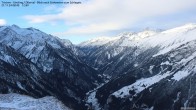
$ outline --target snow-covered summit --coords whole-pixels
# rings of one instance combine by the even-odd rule
[[[137,33],[138,37],[143,38],[157,34],[159,32],[154,31],[147,30]]]
[[[128,42],[131,41],[137,41],[147,37],[151,36],[155,34],[158,34],[156,33],[158,32],[149,30],[145,30],[143,31],[135,33],[137,32],[123,32],[116,36],[112,37],[102,37],[94,38],[90,40],[80,43],[78,46],[82,47],[89,46],[101,46],[106,44],[111,45],[115,45],[117,44],[121,46],[130,46],[129,43],[127,45],[127,40]],[[122,43],[119,43],[120,42]]]
[[[43,53],[46,48],[49,47],[56,49],[68,48],[72,47],[72,46],[71,42],[67,40],[63,42],[58,38],[49,34],[47,34],[37,29],[33,28],[20,28],[20,27],[16,25],[13,25],[9,26],[4,26],[0,28],[0,43],[10,46],[23,55],[27,58],[31,60],[32,62],[37,63],[38,60],[41,54],[43,56]],[[48,55],[48,53],[45,53],[44,55]]]
[[[180,41],[180,39],[182,40],[186,38],[181,39],[182,36],[185,32],[191,31],[195,29],[196,29],[196,25],[195,23],[191,23],[189,24],[188,24],[178,27],[164,31],[145,30],[140,32],[125,32],[121,33],[118,35],[114,37],[100,37],[96,38],[83,42],[80,44],[79,45],[80,47],[89,46],[87,47],[94,46],[98,46],[107,45],[114,46],[112,45],[124,46],[128,46],[139,45],[144,43],[146,46],[146,42],[151,45],[156,45],[156,46],[161,44],[168,45],[169,45],[179,39]],[[189,40],[190,41],[193,37],[190,38],[185,40],[185,41]]]
[[[119,34],[118,33],[117,37],[126,37],[136,34],[135,32],[123,32]]]
[[[138,36],[142,38],[149,37],[147,36],[153,35],[157,33],[158,33],[158,31],[150,30],[151,29],[147,29],[142,31],[136,32],[123,32],[116,36],[119,37],[129,37]]]
[[[107,45],[111,46],[119,46],[128,47],[137,45],[139,41],[140,41],[148,37],[152,36],[156,34],[158,34],[158,32],[149,30],[144,30],[144,31],[132,33],[126,33],[118,35],[118,38],[120,39],[116,39],[112,42],[109,42],[111,43]]]
[[[66,39],[58,39],[66,46],[72,46],[73,45],[71,41]]]
[[[46,41],[50,44],[53,45],[51,44],[56,44],[54,43],[58,41],[56,40],[63,41],[63,45],[64,44],[66,45],[64,46],[71,45],[73,44],[68,40],[62,40],[55,36],[53,36],[49,34],[47,34],[43,32],[38,29],[32,28],[33,27],[25,28],[20,28],[20,27],[16,25],[13,25],[9,26],[4,26],[0,27],[0,33],[4,33],[5,34],[4,37],[5,39],[6,35],[7,34],[11,32],[17,35],[14,36],[17,37],[17,38],[23,40],[21,41],[30,42],[34,42],[45,43]],[[9,40],[13,38],[13,36],[7,36],[10,38],[6,38]]]
[[[163,32],[164,33],[172,33],[185,32],[196,28],[196,23],[188,23],[190,24],[186,24],[182,26],[171,29],[168,30]]]
[[[105,44],[116,39],[118,39],[118,37],[98,37],[93,39],[80,43],[78,46],[84,47],[87,46],[100,46]]]
[[[36,33],[40,33],[44,34],[44,32],[42,32],[39,30],[31,27],[29,28],[21,28],[18,26],[14,24],[13,25],[7,26],[2,27],[5,28],[3,29],[7,28],[11,29],[17,33],[17,34],[24,35],[24,36],[29,34]]]

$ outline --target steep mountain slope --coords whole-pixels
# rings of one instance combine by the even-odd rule
[[[116,59],[111,60],[112,64],[110,65],[109,69],[114,69],[115,71],[106,71],[110,73],[103,72],[107,74],[113,75],[116,71],[116,74],[109,82],[105,84],[101,87],[96,90],[89,93],[88,100],[87,102],[92,104],[95,109],[113,110],[142,109],[165,110],[178,110],[182,107],[196,107],[195,102],[196,104],[195,80],[193,80],[196,76],[196,67],[195,69],[196,61],[195,50],[196,42],[196,24],[189,24],[184,26],[162,32],[145,38],[140,40],[134,46],[132,42],[128,42],[132,44],[127,50],[123,50]],[[95,98],[93,101],[91,99]],[[90,100],[93,102],[88,102]]]
[[[82,58],[88,65],[92,65],[93,67],[97,69],[102,73],[107,75],[114,76],[127,70],[127,65],[129,66],[131,62],[130,60],[134,60],[140,50],[136,48],[138,48],[138,43],[143,39],[153,35],[157,33],[158,32],[151,31],[147,31],[147,30],[142,32],[136,33],[123,33],[119,35],[116,37],[112,38],[108,41],[102,45],[95,46],[95,44],[90,41],[87,41],[85,44],[87,45],[82,45],[85,43],[80,44],[78,48],[85,53],[88,53],[84,56],[82,56]],[[122,59],[124,58],[128,58],[128,60]],[[103,41],[98,40],[101,42]],[[100,43],[95,43],[98,44]]]
[[[94,88],[98,84],[103,81],[98,76],[99,73],[95,70],[87,65],[81,62],[73,52],[71,45],[68,41],[65,47],[65,42],[61,43],[59,39],[50,35],[44,33],[36,29],[32,28],[21,28],[15,25],[11,26],[5,26],[0,28],[0,34],[1,54],[1,78],[1,89],[2,87],[1,93],[15,92],[30,95],[34,97],[42,97],[47,95],[51,95],[56,97],[62,101],[71,108],[79,109],[83,109],[84,106],[83,101],[86,92]],[[9,69],[13,67],[15,69]],[[21,90],[22,87],[25,90]],[[15,76],[17,77],[10,77]]]
[[[1,51],[0,56],[0,67],[1,69],[0,76],[1,81],[0,79],[1,84],[0,89],[1,93],[13,92],[24,93],[29,94],[35,97],[38,96],[42,96],[40,95],[45,94],[49,93],[46,91],[48,90],[40,91],[44,89],[43,86],[38,83],[40,80],[40,82],[44,81],[45,80],[41,80],[41,74],[43,74],[43,70],[42,72],[36,65],[31,62],[26,58],[20,54],[15,51],[14,49],[4,45],[5,44],[0,44],[1,45],[0,48]]]

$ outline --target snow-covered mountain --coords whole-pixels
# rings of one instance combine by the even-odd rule
[[[84,107],[83,100],[85,96],[85,93],[94,88],[98,84],[103,81],[99,77],[97,71],[89,66],[81,62],[81,60],[75,55],[73,49],[73,45],[68,41],[65,42],[65,39],[62,43],[61,40],[51,35],[45,33],[33,28],[21,28],[15,25],[10,26],[4,26],[0,28],[0,53],[0,65],[1,69],[0,74],[0,79],[1,84],[0,89],[0,93],[6,93],[13,92],[20,93],[28,95],[35,97],[42,97],[47,95],[54,96],[60,100],[65,104],[71,108],[78,109]]]
[[[103,41],[108,42],[101,45],[97,45],[97,43],[100,44],[99,42],[95,43],[90,41],[94,41],[94,39],[86,42],[85,45],[83,45],[84,43],[78,45],[78,49],[86,53],[84,56],[80,56],[87,64],[99,70],[101,73],[106,74],[110,74],[114,75],[117,74],[112,72],[114,72],[121,73],[119,68],[116,68],[115,65],[119,65],[123,66],[125,65],[121,65],[121,60],[122,62],[123,57],[127,57],[125,56],[130,53],[131,55],[132,56],[137,56],[137,53],[133,51],[136,51],[134,50],[140,51],[136,49],[139,43],[140,42],[144,39],[145,39],[153,35],[158,34],[158,33],[159,32],[146,30],[141,32],[135,33],[127,33],[129,32],[119,34],[118,36],[110,38],[106,38],[110,40],[106,41],[106,40]],[[102,42],[102,40],[98,40],[101,42]],[[131,58],[133,58],[132,57],[128,57]]]
[[[57,49],[64,48],[68,47],[72,45],[67,39],[66,43],[64,39],[63,43],[56,37],[53,36],[40,31],[40,30],[32,28],[21,28],[15,25],[11,25],[13,26],[5,26],[0,28],[0,42],[7,45],[12,47],[13,48],[18,51],[33,62],[35,63],[37,62],[40,55],[40,54],[46,45],[50,45],[52,48]],[[65,45],[67,46],[64,46]]]
[[[137,40],[133,37],[140,34],[136,33],[130,35],[132,36],[122,37],[116,41],[109,42],[99,47],[97,50],[95,49],[90,50],[92,54],[85,56],[85,61],[96,68],[101,72],[111,77],[110,81],[89,94],[88,93],[87,104],[91,100],[92,107],[96,109],[113,110],[141,109],[166,110],[172,109],[173,110],[178,110],[182,107],[196,107],[195,103],[196,103],[195,81],[193,80],[196,76],[196,67],[195,69],[196,61],[195,50],[196,42],[196,24],[188,24],[183,26],[161,32],[150,34],[144,34],[145,37],[141,37]]]
[[[196,109],[196,80],[194,80],[196,77],[196,24],[188,24],[183,26],[159,32],[147,30],[140,32],[130,32],[122,33],[114,37],[103,37],[90,40],[75,46],[70,41],[50,35],[33,28],[21,28],[15,25],[9,26],[0,26],[0,94],[0,105],[0,109],[8,109],[13,108],[17,109],[20,107],[26,109],[48,109],[49,106],[59,110],[64,109],[84,110],[85,109],[106,110],[179,110],[183,107],[187,109],[191,107]],[[6,94],[8,93],[19,93],[17,94]],[[9,101],[10,106],[6,105]],[[61,104],[58,100],[62,101]]]
[[[115,45],[124,46],[130,46],[130,44],[126,44],[129,42],[126,42],[125,39],[131,41],[136,41],[155,34],[158,32],[154,31],[146,30],[145,31],[139,32],[138,33],[126,32],[121,33],[118,35],[114,37],[100,37],[96,38],[86,41],[83,42],[78,45],[80,47],[97,47],[102,46],[109,43],[110,45],[111,46],[117,44]],[[123,39],[124,41],[122,41]]]

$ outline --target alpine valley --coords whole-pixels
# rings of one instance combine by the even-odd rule
[[[35,28],[21,28],[15,25],[9,26],[1,26],[0,29],[0,110],[60,110],[167,110],[196,109],[196,31],[196,24],[186,24],[186,25],[163,31],[146,30],[139,32],[130,32],[122,33],[114,37],[102,37],[89,40],[76,45],[72,44],[69,40],[59,38],[45,33]]]

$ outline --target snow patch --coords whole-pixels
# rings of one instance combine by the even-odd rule
[[[177,95],[177,97],[174,101],[175,104],[178,100],[179,101],[181,93],[182,92],[178,92]]]
[[[177,80],[178,81],[186,77],[190,74],[188,71],[178,71],[176,74],[175,73],[171,79]]]
[[[154,110],[154,109],[153,105],[149,110]]]
[[[135,62],[134,67],[137,67],[138,65],[138,63],[136,63]]]
[[[20,82],[17,81],[16,83],[19,88],[26,91],[26,89],[22,86]]]
[[[164,62],[162,62],[161,65],[173,65],[168,61]]]
[[[108,52],[106,52],[107,58],[110,59],[110,53]]]
[[[87,102],[86,100],[87,103],[92,105],[94,108],[93,109],[97,110],[101,110],[99,106],[99,104],[97,98],[95,97],[96,95],[96,91],[94,91],[91,93],[90,94],[88,97]]]
[[[182,59],[179,63],[178,61],[178,64],[184,64],[193,59],[196,57],[196,52],[194,52],[195,53],[191,53],[193,54],[188,57],[189,58],[184,59],[186,58]]]
[[[154,84],[165,78],[170,75],[170,72],[169,71],[164,74],[160,74],[147,78],[143,78],[138,80],[134,83],[128,86],[126,86],[117,91],[112,94],[113,95],[117,97],[124,98],[125,98],[125,97],[130,95],[129,93],[130,89],[131,91],[135,91],[137,93],[133,95],[136,95],[141,92],[145,89]]]
[[[90,92],[86,93],[87,97],[86,104],[93,108],[93,110],[101,110],[101,108],[97,98],[96,99],[96,95],[97,89],[98,89],[104,85],[105,83],[109,82],[109,80],[107,81],[106,82],[99,85],[98,87],[93,90],[89,91]]]
[[[153,70],[154,66],[153,64],[152,66],[150,66],[149,70],[150,74],[153,74],[152,68]]]

